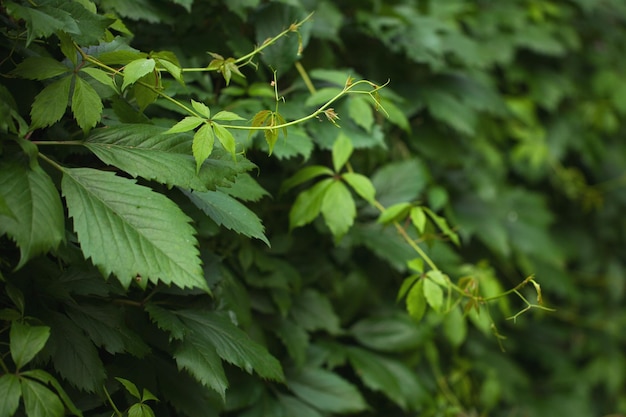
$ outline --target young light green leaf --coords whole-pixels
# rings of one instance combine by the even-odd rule
[[[303,226],[313,221],[320,213],[324,197],[327,190],[334,181],[332,178],[327,178],[317,183],[311,188],[300,193],[296,199],[290,211],[289,216],[290,230]]]
[[[35,369],[33,370],[25,371],[21,372],[21,375],[29,378],[34,379],[46,385],[51,385],[55,389],[57,394],[64,404],[67,409],[74,415],[82,417],[82,413],[71,400],[68,395],[58,381],[58,380],[48,373],[40,369]]]
[[[161,66],[177,80],[180,84],[185,85],[184,79],[182,76],[182,70],[180,66],[168,60],[164,59],[156,59],[157,63]]]
[[[49,126],[60,120],[65,113],[69,100],[70,89],[73,77],[69,76],[60,79],[45,87],[35,98],[30,112],[32,120],[33,128],[39,128]]]
[[[160,78],[158,78],[154,71],[144,76],[139,79],[140,82],[136,82],[130,89],[131,93],[140,109],[142,111],[149,105],[156,101],[159,95],[157,90],[160,86]]]
[[[0,417],[10,417],[14,415],[17,410],[22,393],[20,383],[20,378],[14,374],[8,373],[0,376],[0,398],[3,398],[0,402]]]
[[[450,284],[447,275],[443,274],[440,270],[431,270],[425,275],[439,285],[445,288],[448,288]]]
[[[50,328],[46,326],[33,326],[22,324],[18,322],[12,322],[10,332],[10,350],[11,356],[18,369],[20,369],[34,358],[36,354],[42,350],[50,335]]]
[[[424,279],[420,279],[412,286],[407,295],[406,302],[407,311],[413,320],[420,322],[425,313],[426,309],[426,299],[424,293]]]
[[[264,234],[264,228],[259,218],[254,213],[241,203],[228,195],[219,191],[193,192],[182,190],[184,194],[188,196],[190,200],[216,223],[245,236],[257,238],[270,246],[269,242]]]
[[[412,224],[416,227],[420,234],[424,233],[426,222],[426,216],[424,212],[421,207],[413,207],[410,212],[410,216]]]
[[[333,181],[326,191],[322,203],[321,212],[327,225],[336,239],[341,238],[350,228],[354,224],[354,220],[356,216],[356,207],[352,195],[346,186],[340,181]]]
[[[404,279],[399,289],[396,297],[396,301],[399,301],[405,297],[410,289],[411,289],[418,279],[419,280],[421,277],[421,273],[419,274],[414,274]],[[408,262],[409,264],[417,259],[412,260]]]
[[[125,67],[123,72],[124,78],[122,86],[122,90],[124,90],[130,85],[134,84],[138,80],[148,74],[155,70],[155,60],[151,58],[141,58],[128,63]]]
[[[333,145],[332,152],[332,157],[334,170],[338,173],[343,167],[350,157],[354,149],[351,141],[349,137],[342,132],[338,136]]]
[[[79,126],[86,131],[95,126],[100,121],[103,108],[102,102],[98,94],[91,85],[81,78],[79,77],[75,77],[74,91],[72,97],[71,106],[72,112]]]
[[[146,404],[139,402],[141,403],[136,403],[131,406],[128,410],[128,417],[156,417],[151,407]]]
[[[443,323],[443,330],[446,337],[451,344],[456,347],[460,346],[465,340],[467,336],[467,323],[459,306],[452,309],[445,315]]]
[[[284,380],[282,368],[279,362],[261,345],[253,341],[249,336],[236,326],[227,318],[213,312],[194,310],[180,310],[176,312],[190,330],[192,334],[204,343],[214,346],[218,354],[223,360],[243,369],[250,373],[254,370],[260,377],[280,381]]]
[[[64,405],[56,394],[46,387],[38,382],[25,378],[20,379],[25,410],[28,416],[39,417],[62,417],[65,413]]]
[[[175,360],[179,369],[185,369],[197,380],[204,385],[216,391],[224,400],[228,383],[220,357],[217,353],[213,345],[205,343],[202,339],[189,335],[176,349],[173,354]]]
[[[268,129],[264,130],[264,135],[266,142],[268,145],[269,153],[267,153],[271,156],[273,152],[273,150],[278,139],[278,135],[279,133],[277,129]],[[273,115],[272,118],[274,117]]]
[[[423,273],[424,269],[424,262],[422,258],[414,258],[407,263],[407,265],[411,270],[415,271],[420,274]]]
[[[208,289],[200,263],[193,229],[189,224],[190,219],[170,200],[146,187],[137,185],[133,180],[118,177],[114,173],[85,168],[64,169],[62,181],[62,190],[66,200],[70,217],[74,219],[74,228],[80,240],[83,253],[97,265],[105,275],[114,273],[124,286],[128,287],[132,280],[139,278],[155,283],[161,281],[167,284],[174,284],[182,288],[191,287]]]
[[[209,124],[205,124],[194,134],[192,146],[192,153],[196,163],[196,172],[198,173],[205,160],[209,157],[213,150],[214,142],[214,137],[213,130]]]
[[[20,77],[35,80],[42,80],[51,78],[70,72],[70,69],[62,63],[54,59],[46,57],[30,57],[21,62],[11,73]]]
[[[136,385],[132,382],[126,379],[119,377],[115,377],[115,379],[123,385],[127,392],[131,394],[134,397],[140,400],[141,400],[141,396],[139,391]]]
[[[245,120],[244,118],[235,113],[228,111],[220,111],[213,116],[212,120],[231,121],[238,121]]]
[[[412,206],[410,203],[401,203],[395,204],[389,207],[383,211],[377,220],[377,222],[383,224],[387,224],[391,223],[395,221],[402,221],[406,218]]]
[[[185,132],[193,130],[205,121],[204,119],[197,117],[193,116],[189,116],[184,118],[169,129],[164,133],[168,134]]]
[[[459,246],[460,244],[459,238],[457,234],[450,228],[445,218],[437,215],[433,211],[426,207],[422,207],[423,211],[432,219],[439,228],[455,245]]]
[[[211,119],[211,112],[208,106],[207,106],[203,103],[195,101],[196,100],[191,100],[191,102],[193,109],[197,112],[203,117],[207,119]]]
[[[347,172],[342,175],[342,179],[349,184],[356,193],[361,197],[367,201],[371,203],[375,203],[375,197],[376,191],[372,183],[369,178],[361,174],[351,172]]]
[[[118,89],[113,77],[108,73],[100,69],[91,67],[85,67],[80,70],[81,73],[87,74],[92,78],[104,85],[109,87],[116,92],[118,92]]]
[[[280,194],[284,193],[293,188],[311,179],[324,175],[331,176],[335,173],[327,167],[319,165],[314,165],[312,166],[308,166],[300,170],[295,174],[291,177],[284,181],[280,189]]]
[[[236,156],[236,142],[231,132],[222,126],[216,123],[212,123],[215,135],[226,151],[230,153],[233,157],[234,160]]]
[[[13,216],[9,217],[4,217],[0,223],[0,235],[6,234],[15,241],[20,249],[21,257],[16,269],[20,268],[29,260],[38,255],[57,248],[64,238],[65,232],[63,207],[57,190],[49,176],[36,164],[31,170],[27,165],[14,162],[0,163],[0,194]]]
[[[444,296],[442,288],[436,283],[431,279],[423,279],[423,288],[424,296],[428,304],[437,312],[441,312],[443,306]]]
[[[348,101],[348,114],[353,121],[359,126],[368,132],[370,132],[374,123],[373,111],[371,107],[366,98],[359,96],[352,96]]]
[[[301,371],[289,376],[287,386],[296,396],[305,402],[325,412],[332,413],[357,413],[366,409],[367,404],[356,387],[333,372],[319,368],[305,367]]]

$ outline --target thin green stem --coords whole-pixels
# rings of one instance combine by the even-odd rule
[[[31,141],[31,144],[32,143],[39,146],[40,145],[72,145],[77,146],[84,145],[84,141]]]
[[[106,390],[106,386],[103,386],[103,389],[106,397],[108,401],[113,409],[115,413],[118,417],[123,417],[123,413],[117,408],[110,395],[107,389]]]
[[[47,162],[55,168],[62,172],[66,171],[65,170],[65,168],[56,162],[49,158],[43,154],[42,153],[38,153],[38,155],[39,157]]]
[[[296,61],[295,64],[294,64],[299,74],[303,80],[307,88],[311,94],[315,94],[317,91],[306,71],[302,65],[299,61]]]

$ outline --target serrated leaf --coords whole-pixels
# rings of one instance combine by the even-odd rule
[[[384,224],[388,224],[397,221],[403,221],[409,213],[412,204],[404,202],[406,203],[401,203],[395,204],[385,209],[380,215],[377,220],[378,223]]]
[[[412,224],[416,227],[420,234],[423,234],[425,229],[426,223],[426,216],[424,212],[421,207],[413,207],[410,212],[410,216]]]
[[[233,160],[235,158],[236,146],[236,142],[231,132],[227,129],[220,125],[216,123],[212,123],[215,135],[226,151],[230,153],[233,156]]]
[[[423,279],[423,290],[424,296],[427,302],[436,312],[440,312],[443,306],[444,296],[442,288],[436,283],[430,279]]]
[[[205,121],[204,119],[197,117],[193,116],[189,116],[184,118],[169,129],[164,133],[168,134],[185,132],[193,130]]]
[[[311,406],[295,397],[290,395],[286,395],[278,394],[277,397],[285,416],[312,417],[324,417],[321,413]]]
[[[36,354],[42,350],[50,335],[50,328],[46,326],[33,326],[22,324],[18,322],[11,323],[10,338],[10,350],[11,356],[18,369],[20,369],[34,358]]]
[[[218,190],[242,201],[251,201],[255,202],[260,200],[266,196],[270,196],[269,192],[262,187],[257,181],[253,179],[251,175],[247,173],[244,173],[237,176],[231,187],[218,187]]]
[[[334,170],[338,173],[343,167],[350,157],[354,149],[351,141],[349,137],[343,133],[340,133],[335,141],[333,145],[332,152],[332,157]]]
[[[334,172],[327,167],[319,165],[315,165],[311,166],[308,166],[300,170],[295,174],[291,177],[284,181],[281,186],[280,193],[284,193],[296,186],[301,184],[309,180],[317,177],[322,175],[333,176]]]
[[[71,108],[78,125],[84,130],[88,130],[96,125],[100,121],[103,108],[102,102],[98,94],[91,85],[90,85],[80,77],[75,77],[74,91],[72,97]]]
[[[30,112],[34,129],[49,126],[60,120],[65,113],[69,100],[70,89],[73,77],[69,76],[60,79],[45,87],[35,98]]]
[[[299,372],[289,376],[287,386],[295,395],[305,402],[325,412],[334,413],[355,413],[367,409],[367,404],[355,386],[334,373],[323,369],[305,367]]]
[[[264,347],[255,342],[244,332],[232,324],[230,320],[213,312],[192,310],[180,310],[176,312],[190,329],[192,329],[194,336],[214,346],[218,354],[222,359],[251,373],[253,369],[261,377],[279,381],[284,379],[281,365]]]
[[[340,331],[340,321],[333,308],[328,297],[312,289],[305,289],[299,296],[295,297],[290,313],[297,324],[307,331],[325,330],[331,334],[338,334]]]
[[[28,416],[37,417],[63,417],[65,410],[63,404],[57,395],[49,389],[38,382],[30,380],[26,378],[22,378],[20,381],[21,385],[25,411]]]
[[[272,155],[275,145],[278,139],[279,132],[275,129],[268,129],[264,130],[264,135],[269,151],[268,155]]]
[[[357,125],[361,127],[368,132],[370,132],[374,123],[373,111],[367,99],[359,96],[352,96],[348,101],[348,115]]]
[[[356,216],[356,207],[352,195],[346,186],[340,181],[334,181],[327,189],[324,195],[321,207],[321,212],[324,218],[326,224],[336,239],[341,238],[350,228],[354,224],[354,220]]]
[[[303,226],[313,221],[320,213],[325,194],[334,181],[331,177],[318,182],[311,188],[300,193],[296,199],[290,211],[289,216],[290,230]]]
[[[82,417],[82,413],[75,405],[71,400],[56,378],[44,371],[40,369],[31,370],[22,372],[21,375],[29,378],[34,379],[46,385],[51,385],[55,389],[57,394],[64,404],[67,409],[74,415]]]
[[[51,58],[45,57],[29,57],[20,63],[11,73],[23,78],[35,80],[42,80],[51,78],[70,72],[70,70],[67,66],[60,62]]]
[[[118,177],[114,173],[85,168],[63,170],[62,190],[84,254],[106,274],[114,273],[126,288],[137,278],[155,283],[161,281],[167,284],[174,284],[182,288],[195,287],[208,290],[201,267],[193,229],[189,224],[190,219],[170,200],[146,187],[138,185],[132,180]]]
[[[158,126],[132,124],[113,126],[96,130],[88,138],[84,145],[106,163],[116,166],[134,177],[140,176],[149,180],[154,180],[172,186],[179,186],[183,188],[204,191],[229,184],[239,174],[250,169],[254,166],[246,159],[240,159],[236,162],[222,153],[213,150],[210,158],[205,161],[197,175],[196,166],[192,153],[192,136],[188,134],[163,134],[167,130]]]
[[[13,374],[8,373],[0,376],[0,398],[3,398],[0,402],[0,417],[10,417],[14,415],[17,410],[21,396],[22,395],[19,377]]]
[[[192,146],[192,153],[196,163],[196,172],[198,173],[205,160],[209,157],[213,150],[214,142],[214,134],[210,124],[205,124],[194,134]]]
[[[78,27],[73,19],[66,13],[55,8],[45,7],[34,8],[24,7],[9,1],[6,5],[6,9],[9,15],[13,16],[17,20],[24,19],[28,31],[26,44],[27,48],[34,39],[42,37],[48,37],[58,30],[72,31],[78,31]]]
[[[159,96],[157,89],[161,88],[161,80],[154,71],[142,77],[130,89],[140,110],[142,111],[149,105],[156,101]]]
[[[185,369],[197,380],[205,386],[209,387],[217,392],[224,400],[228,382],[221,361],[220,357],[217,353],[215,347],[193,336],[189,336],[177,347],[173,354],[175,360],[179,369]]]
[[[115,379],[123,385],[126,391],[132,395],[134,397],[140,400],[141,400],[141,396],[139,391],[136,385],[132,382],[126,379],[119,377],[115,377]]]
[[[307,331],[299,325],[288,319],[282,319],[274,326],[271,329],[284,345],[289,353],[290,359],[299,367],[305,364],[307,355],[307,350],[309,346],[309,337]]]
[[[64,29],[80,46],[95,45],[100,41],[105,34],[105,30],[115,21],[115,19],[98,14],[92,11],[87,7],[74,1],[68,2],[60,2],[58,12],[62,10],[68,15],[73,23],[77,26],[77,30],[72,30],[68,25]]]
[[[410,317],[405,314],[394,314],[390,315],[377,316],[361,319],[350,328],[350,332],[356,339],[362,345],[372,349],[384,352],[400,352],[412,350],[423,344],[427,337]]]
[[[123,75],[124,73],[124,78],[122,86],[122,90],[124,90],[130,85],[134,84],[138,80],[148,74],[154,71],[156,63],[154,59],[150,58],[142,58],[133,61],[127,64],[124,68]]]
[[[38,255],[57,248],[64,238],[65,234],[63,207],[57,190],[49,176],[37,164],[31,170],[24,164],[12,162],[0,163],[0,195],[4,200],[14,217],[4,217],[0,223],[0,235],[6,234],[15,241],[20,249],[21,257],[16,269],[20,268],[29,260]]]
[[[113,77],[108,73],[100,69],[96,68],[89,67],[85,67],[79,71],[88,75],[92,78],[104,85],[110,87],[113,91],[117,92],[118,90],[117,85],[116,85]]]
[[[149,303],[144,306],[145,311],[147,311],[152,321],[162,330],[169,332],[172,339],[182,340],[185,334],[185,328],[183,323],[175,313],[151,303]]]
[[[192,193],[182,189],[184,194],[188,196],[190,200],[216,223],[245,236],[257,238],[270,246],[269,242],[264,234],[264,228],[259,218],[254,213],[241,203],[228,195],[218,191],[194,192]]]
[[[211,119],[211,112],[208,106],[207,106],[203,103],[195,101],[196,100],[191,100],[191,102],[193,109],[197,112],[203,117],[207,119]]]
[[[361,197],[367,201],[371,203],[375,203],[375,197],[376,191],[372,183],[369,178],[361,174],[351,172],[347,172],[342,175],[342,179],[349,184],[356,193]]]
[[[407,310],[412,319],[418,322],[421,320],[425,313],[427,304],[426,303],[426,299],[424,293],[424,279],[419,279],[411,288],[407,294],[406,303]]]
[[[213,116],[212,120],[231,121],[240,121],[245,120],[244,118],[233,112],[227,111],[220,111]]]

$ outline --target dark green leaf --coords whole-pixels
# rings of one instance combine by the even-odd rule
[[[36,96],[31,109],[31,115],[33,127],[37,128],[49,126],[59,121],[64,114],[69,101],[70,89],[73,77],[69,76],[60,79],[47,86]]]
[[[410,317],[405,314],[396,314],[394,315],[376,316],[360,320],[350,328],[350,333],[363,345],[370,348],[384,352],[398,352],[411,350],[416,348],[424,342],[425,335]]]
[[[52,78],[69,72],[70,70],[66,65],[56,60],[46,57],[30,57],[21,62],[12,72],[12,73],[23,78],[38,80],[42,80]]]
[[[42,37],[48,37],[58,30],[73,31],[78,31],[78,27],[69,14],[56,8],[46,7],[34,8],[21,6],[12,2],[7,2],[6,7],[8,14],[12,16],[17,20],[22,19],[26,22],[26,26],[28,30],[26,46],[28,46],[34,39]]]
[[[266,196],[270,196],[269,192],[259,185],[259,183],[255,180],[248,173],[244,173],[237,176],[234,183],[229,187],[218,187],[218,190],[240,200],[247,201],[251,201],[255,202],[260,200]]]
[[[19,377],[13,374],[5,374],[0,377],[0,398],[4,399],[0,403],[0,417],[10,417],[14,415],[17,410],[21,396],[22,395]]]
[[[284,193],[288,191],[294,187],[319,176],[325,175],[329,176],[333,176],[333,171],[328,168],[324,166],[316,165],[308,166],[300,170],[295,174],[291,177],[283,182],[280,192]]]
[[[177,347],[173,354],[179,369],[185,369],[195,378],[204,385],[216,391],[224,399],[228,384],[221,361],[214,346],[206,343],[201,339],[190,335]]]
[[[322,329],[332,334],[338,334],[340,331],[340,324],[339,319],[334,311],[329,299],[321,293],[311,289],[308,289],[294,299],[292,308],[290,312],[297,324],[307,331],[313,331]]]
[[[304,365],[307,357],[307,350],[309,346],[309,337],[306,330],[301,326],[288,319],[280,319],[280,322],[271,328],[287,349],[290,357],[298,367]]]
[[[123,285],[128,287],[133,279],[137,279],[174,284],[182,288],[195,287],[208,290],[201,267],[193,229],[189,224],[190,219],[169,199],[129,180],[117,176],[113,173],[86,168],[64,169],[62,188],[67,203],[69,214],[74,219],[74,227],[80,240],[83,253],[107,275],[113,272]]]
[[[386,165],[377,171],[372,178],[372,182],[375,188],[378,192],[377,199],[383,206],[387,207],[397,203],[408,202],[415,200],[424,188],[429,178],[428,170],[422,161],[417,159],[410,159],[402,162],[394,162]]]
[[[118,377],[114,378],[123,385],[127,392],[131,394],[131,395],[139,400],[141,400],[141,396],[137,387],[134,383],[126,379]]]
[[[152,303],[147,303],[144,307],[153,322],[161,329],[170,333],[171,338],[179,340],[183,339],[185,332],[185,328],[179,317],[172,312],[156,305]]]
[[[279,394],[277,397],[282,407],[285,416],[312,417],[324,417],[321,413],[306,403],[302,401],[297,398],[290,395],[283,395]]]
[[[349,98],[348,105],[348,112],[350,117],[356,124],[364,129],[369,132],[372,128],[374,121],[373,112],[372,108],[368,102],[366,98],[359,96],[354,96]]]
[[[96,125],[100,121],[103,108],[102,102],[98,94],[91,85],[79,77],[75,77],[74,91],[72,96],[71,107],[73,113],[79,126],[84,130],[88,130]]]

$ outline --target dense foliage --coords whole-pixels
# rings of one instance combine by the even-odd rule
[[[113,416],[405,416],[594,416],[626,414],[625,281],[626,147],[621,137],[626,110],[626,4],[621,0],[396,0],[392,1],[262,0],[0,0],[0,92],[0,417]]]

